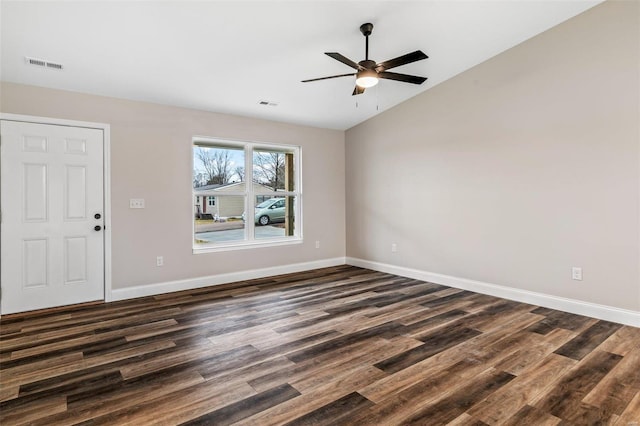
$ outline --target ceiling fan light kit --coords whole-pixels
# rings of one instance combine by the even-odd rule
[[[362,88],[369,88],[374,86],[378,84],[378,78],[377,73],[373,70],[366,70],[357,72],[356,85]]]
[[[336,52],[325,52],[325,54],[342,63],[356,70],[356,73],[343,74],[304,80],[301,82],[309,82],[342,77],[349,76],[356,76],[356,86],[353,91],[352,95],[358,95],[364,93],[366,89],[374,86],[379,83],[379,79],[386,79],[415,84],[422,84],[428,78],[418,76],[389,72],[386,70],[429,58],[422,51],[418,50],[384,62],[378,63],[368,58],[369,43],[368,39],[372,32],[374,24],[368,23],[360,25],[360,30],[365,38],[365,59],[357,63]]]

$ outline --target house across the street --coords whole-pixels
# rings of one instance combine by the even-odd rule
[[[236,182],[234,183],[205,185],[200,187],[194,188],[194,213],[196,218],[212,218],[214,219],[235,217],[240,218],[245,209],[244,202],[244,197],[240,195],[229,195],[238,192],[242,193],[245,189],[246,182]],[[274,191],[270,187],[254,182],[253,187],[254,194],[266,194]],[[273,197],[269,195],[257,195],[255,202],[256,205],[267,199]]]

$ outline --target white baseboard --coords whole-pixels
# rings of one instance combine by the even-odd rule
[[[507,299],[572,313],[624,324],[640,328],[640,312],[628,310],[571,299],[492,284],[473,280],[440,274],[409,268],[355,258],[347,257],[345,262],[350,265],[420,280]]]
[[[140,286],[117,289],[112,289],[110,301],[115,301],[135,298],[167,293],[223,284],[240,281],[298,272],[327,267],[342,265],[346,264],[344,256],[343,257],[333,258],[294,264],[279,266],[229,273],[208,276],[182,280],[171,281]]]
[[[272,276],[346,264],[466,290],[530,304],[624,324],[640,328],[640,312],[628,310],[519,289],[436,273],[349,257],[338,257],[315,261],[215,275],[112,290],[110,301],[122,300],[218,285],[234,282]]]

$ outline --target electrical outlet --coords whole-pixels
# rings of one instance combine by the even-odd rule
[[[130,199],[130,209],[144,209],[145,207],[145,200],[143,199]]]
[[[318,239],[315,243],[315,248],[318,249],[320,248],[320,242]]]
[[[572,279],[581,281],[582,279],[582,268],[578,267],[573,267],[572,270]]]
[[[163,256],[157,256],[156,261],[156,266],[160,267],[164,265],[164,263]]]
[[[397,252],[398,250],[397,245],[396,243],[392,243],[391,246],[391,252]]]

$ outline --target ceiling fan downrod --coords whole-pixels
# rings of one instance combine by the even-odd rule
[[[365,23],[360,26],[360,30],[363,35],[364,35],[366,40],[365,45],[365,60],[369,60],[368,56],[369,48],[369,41],[368,37],[372,32],[373,28],[373,24],[371,23]]]

